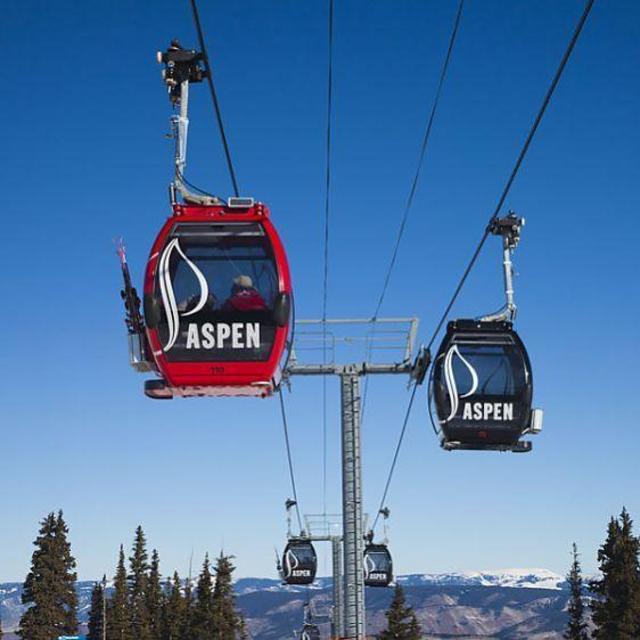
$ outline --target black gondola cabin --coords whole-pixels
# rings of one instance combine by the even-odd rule
[[[364,553],[364,561],[365,585],[371,587],[387,587],[393,580],[393,565],[391,555],[386,544],[378,544],[370,543],[366,545]]]
[[[284,550],[282,561],[282,576],[283,580],[286,584],[297,585],[307,585],[314,582],[317,570],[317,556],[313,544],[308,540],[301,539],[297,540],[290,540]]]
[[[535,413],[532,409],[533,382],[530,361],[523,343],[509,321],[456,320],[450,323],[435,360],[432,372],[430,395],[434,406],[443,448],[448,449],[487,449],[521,451],[529,451],[532,444],[519,440],[526,431],[536,432]]]

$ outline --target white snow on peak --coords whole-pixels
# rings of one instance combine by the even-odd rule
[[[562,588],[565,578],[549,570],[540,568],[507,568],[509,569],[457,572],[402,576],[398,578],[399,583],[412,584],[457,585],[547,589],[558,590]]]

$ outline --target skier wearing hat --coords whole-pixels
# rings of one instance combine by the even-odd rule
[[[247,275],[240,275],[233,279],[233,284],[231,290],[231,295],[225,302],[222,308],[223,311],[260,311],[267,310],[267,304],[261,295],[253,285],[251,277]]]

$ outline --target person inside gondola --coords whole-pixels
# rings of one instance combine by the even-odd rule
[[[231,294],[222,307],[222,311],[262,311],[267,310],[267,305],[264,299],[257,289],[253,286],[253,282],[250,276],[246,275],[240,275],[233,279],[233,285],[231,289]]]
[[[199,294],[194,294],[178,303],[177,307],[179,312],[183,314],[187,313],[195,309],[199,302],[200,298]],[[218,303],[217,300],[213,294],[209,293],[204,308],[210,311],[214,311]]]

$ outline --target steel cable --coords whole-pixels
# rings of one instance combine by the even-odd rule
[[[372,341],[375,337],[376,323],[388,289],[392,273],[398,256],[401,243],[415,196],[431,134],[444,86],[457,37],[464,7],[464,0],[460,0],[456,11],[445,57],[442,65],[438,82],[431,109],[425,125],[425,130],[419,154],[418,161],[399,228],[391,259],[384,279],[383,284],[372,319],[372,336],[367,347],[366,361],[370,358],[373,350]],[[369,386],[369,378],[365,379],[361,414],[363,419],[367,402]]]
[[[329,0],[328,25],[328,65],[327,88],[326,160],[325,177],[324,237],[324,258],[322,303],[323,351],[323,364],[327,365],[327,333],[326,329],[327,311],[328,286],[329,248],[331,173],[331,162],[333,81],[333,33],[334,11],[334,0]],[[322,415],[323,433],[323,514],[327,513],[327,385],[326,376],[323,376],[322,390],[323,408]]]
[[[412,391],[403,422],[402,427],[396,447],[387,479],[382,497],[379,506],[378,511],[374,520],[371,530],[374,531],[378,522],[381,512],[384,507],[390,486],[406,431],[409,419],[417,391],[418,385],[414,382]]]
[[[299,505],[292,456],[289,436],[288,423],[283,395],[281,385],[278,390],[279,395],[282,421],[286,447],[291,486],[296,514],[300,532],[302,532],[303,528]]]
[[[438,83],[431,110],[426,125],[416,169],[409,193],[390,262],[385,277],[373,317],[374,322],[379,315],[390,281],[391,276],[398,256],[402,238],[404,234],[409,215],[414,199],[431,133],[437,112],[458,32],[464,5],[464,0],[460,0],[455,17],[445,58],[442,66]]]
[[[482,237],[473,254],[456,288],[429,341],[427,348],[431,347],[445,322],[477,259],[490,233],[491,224],[497,219],[533,139],[536,133],[569,59],[572,53],[594,4],[594,0],[588,0],[558,67],[541,105],[523,146],[518,156],[515,164]]]
[[[196,0],[190,0],[195,25],[199,42],[200,49],[202,53],[206,71],[206,75],[214,108],[218,126],[225,153],[226,161],[235,196],[239,197],[239,189],[224,126],[220,107],[213,79],[213,75],[206,47],[205,40],[201,24],[197,7]]]
[[[588,0],[558,67],[527,137],[482,237],[469,262],[427,346],[429,350],[434,342],[473,267],[474,266],[490,232],[491,225],[498,217],[504,203],[548,106],[568,61],[573,51],[593,6],[595,0]],[[383,509],[406,430],[417,387],[415,382],[392,463],[378,511],[372,527],[374,531],[382,509]]]

